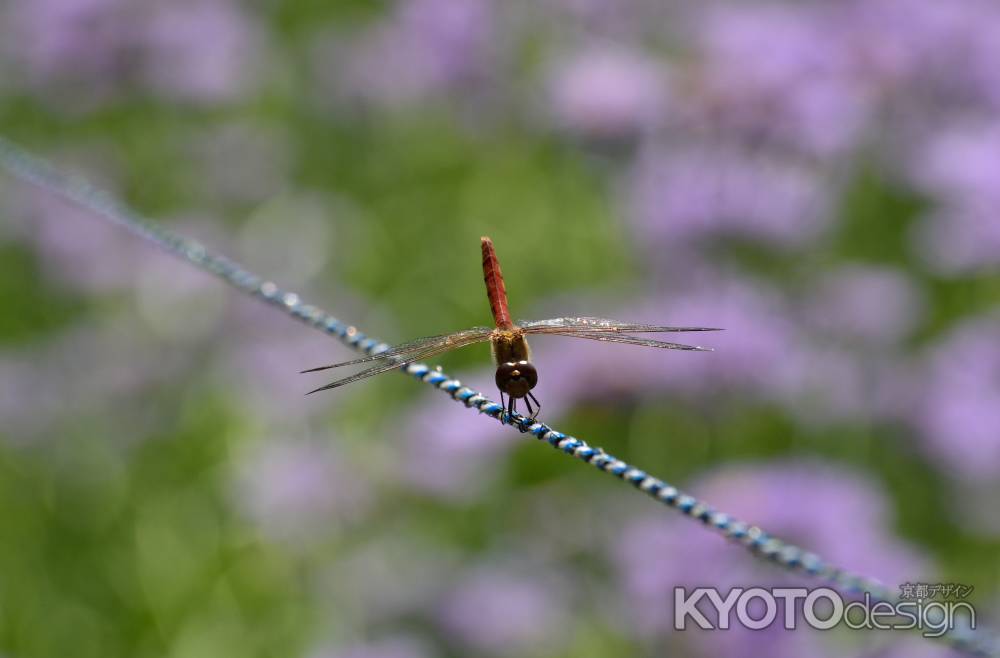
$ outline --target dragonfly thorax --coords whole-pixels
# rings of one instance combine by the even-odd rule
[[[538,380],[536,368],[527,360],[500,363],[497,368],[495,380],[499,389],[514,398],[524,398],[536,385]]]
[[[531,353],[523,330],[516,328],[511,330],[495,329],[490,334],[491,347],[494,363],[498,364],[525,360],[530,361]]]

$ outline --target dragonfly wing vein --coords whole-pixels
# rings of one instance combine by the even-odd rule
[[[485,341],[489,338],[489,333],[474,332],[470,330],[459,337],[453,333],[453,340],[445,342],[438,341],[432,344],[424,345],[423,349],[413,350],[404,354],[398,354],[387,357],[377,365],[362,371],[337,380],[309,392],[309,394],[341,386],[395,369],[404,367],[409,364],[441,354],[458,348]]]
[[[593,340],[667,349],[671,349],[691,351],[713,351],[712,348],[643,338],[616,333],[604,333],[588,331],[580,332],[568,330],[557,332],[545,332],[552,334]]]
[[[704,331],[717,331],[719,328],[704,327],[670,326],[625,322],[612,319],[589,317],[564,317],[533,321],[522,321],[517,324],[528,333],[557,333],[567,330],[572,330],[578,332],[619,333],[687,332]]]
[[[425,337],[392,346],[388,349],[373,355],[343,362],[308,369],[300,372],[308,373],[340,367],[401,358],[405,359],[408,355],[421,350],[439,347],[439,346],[449,348],[459,343],[464,344],[467,339],[485,340],[493,330],[484,326],[470,329],[452,333]]]

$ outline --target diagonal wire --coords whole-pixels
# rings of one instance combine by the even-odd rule
[[[872,600],[895,603],[901,600],[898,594],[877,580],[839,568],[816,554],[772,536],[759,527],[736,519],[632,465],[578,438],[564,434],[545,424],[519,414],[507,415],[501,405],[444,373],[423,363],[408,363],[399,367],[402,371],[446,393],[456,401],[533,436],[560,451],[587,463],[628,483],[655,500],[702,524],[745,548],[751,553],[788,571],[813,577],[851,596],[867,593]],[[230,259],[210,252],[201,243],[184,238],[136,212],[108,193],[94,186],[81,177],[64,172],[0,136],[0,165],[16,178],[35,185],[63,199],[91,210],[103,218],[158,246],[241,290],[282,310],[296,319],[337,338],[356,351],[371,355],[387,350],[390,346],[302,300],[298,295],[252,273]],[[941,638],[954,647],[970,655],[1000,658],[1000,639],[985,631],[955,628]]]

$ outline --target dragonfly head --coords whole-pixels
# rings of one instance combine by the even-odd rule
[[[538,380],[536,368],[526,360],[501,363],[497,368],[495,380],[499,389],[514,398],[521,398],[526,396],[530,390],[534,388]]]

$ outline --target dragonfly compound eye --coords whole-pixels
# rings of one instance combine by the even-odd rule
[[[537,372],[535,368],[530,362],[524,360],[515,362],[507,362],[499,365],[496,372],[496,383],[499,389],[516,398],[524,397],[537,383]]]

